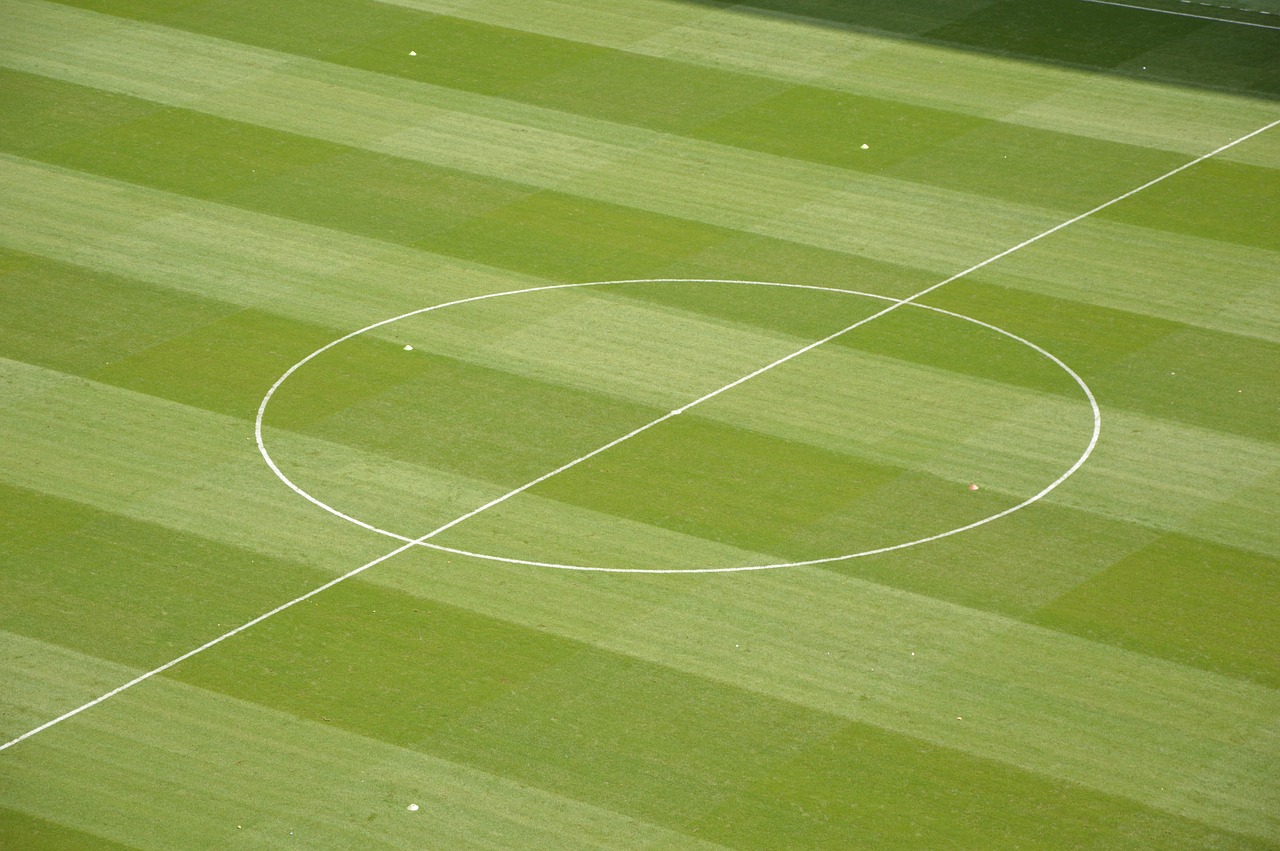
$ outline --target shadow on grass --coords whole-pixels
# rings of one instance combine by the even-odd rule
[[[954,48],[1130,76],[1172,84],[1227,91],[1270,99],[1280,98],[1280,17],[1242,9],[1190,6],[1175,0],[1122,0],[1132,5],[1230,18],[1275,29],[1226,23],[1077,0],[849,0],[753,0],[733,6],[734,11],[800,19],[807,23],[860,30]],[[685,0],[694,4],[723,9],[726,4],[715,0]],[[1133,67],[1140,57],[1148,70]]]

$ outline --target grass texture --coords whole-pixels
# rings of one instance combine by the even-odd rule
[[[758,0],[745,6],[683,0],[0,1],[0,649],[0,739],[7,741],[746,375],[1280,117],[1280,30],[1268,2],[1212,12],[1254,27],[1069,0]],[[750,380],[556,475],[88,710],[0,751],[0,845],[18,848],[1280,848],[1280,429],[1275,418],[1280,356],[1280,130],[1271,130]],[[452,301],[371,330],[321,353],[280,385],[263,414],[264,445],[293,484],[365,529],[293,494],[262,461],[253,428],[265,393],[290,366],[345,333]],[[1101,407],[1102,437],[1083,467],[1041,500],[998,520],[916,546],[842,559],[963,528],[1026,502],[1082,457],[1095,425],[1087,391],[1054,358],[1078,374]],[[687,572],[796,562],[816,563],[757,572]],[[631,572],[564,571],[528,561]]]

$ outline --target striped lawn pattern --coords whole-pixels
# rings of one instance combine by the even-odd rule
[[[396,547],[401,541],[349,524],[292,494],[262,462],[252,429],[262,395],[291,364],[345,333],[408,311],[485,294],[626,278],[649,282],[544,290],[460,304],[388,324],[325,352],[283,384],[266,412],[264,438],[280,469],[316,499],[403,539],[418,537],[686,403],[1278,118],[1280,32],[1066,0],[760,1],[746,7],[694,0],[346,0],[255,2],[0,0],[0,739],[6,742]],[[1280,348],[1280,130],[1272,130],[945,287],[901,308],[544,482],[406,552],[0,754],[0,845],[17,847],[776,848],[1271,848],[1280,846],[1280,433],[1276,418]],[[755,573],[688,576],[567,572],[457,554],[631,569],[701,569],[824,559],[945,532],[1017,505],[1070,467],[1089,441],[1093,414],[1079,385],[1037,351],[953,312],[1042,345],[1082,375],[1103,409],[1104,436],[1082,470],[1032,507],[958,535],[882,555]],[[703,281],[785,282],[852,292]],[[1230,14],[1265,22],[1258,3]]]

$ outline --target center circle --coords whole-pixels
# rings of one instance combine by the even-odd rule
[[[255,435],[260,454],[273,473],[289,488],[318,507],[350,523],[395,540],[461,556],[520,565],[567,570],[619,573],[721,573],[764,570],[837,562],[899,550],[943,539],[984,525],[1038,502],[1077,471],[1089,458],[1100,436],[1101,416],[1096,398],[1082,378],[1064,362],[1041,347],[1011,332],[972,317],[908,300],[843,288],[774,282],[724,279],[693,279],[655,278],[558,284],[525,288],[458,299],[424,307],[368,325],[329,342],[294,364],[273,383],[260,403],[255,421]],[[570,564],[497,555],[447,546],[435,541],[380,528],[324,502],[295,483],[276,462],[267,445],[264,429],[266,415],[279,390],[297,373],[322,354],[362,335],[423,314],[476,302],[528,294],[593,287],[621,286],[629,284],[723,284],[836,293],[883,302],[887,308],[925,311],[969,323],[1023,345],[1064,372],[1079,389],[1091,409],[1093,426],[1079,456],[1063,471],[1024,500],[973,521],[931,535],[847,553],[801,560],[719,567],[649,568]],[[443,527],[447,528],[482,511],[488,506],[476,507]]]

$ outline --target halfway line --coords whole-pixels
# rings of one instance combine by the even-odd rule
[[[0,745],[2,751],[79,714],[276,615],[407,550],[412,548],[478,514],[502,503],[534,486],[741,384],[922,297],[1117,203],[1280,124],[1278,119],[1270,123],[1198,157],[1131,190],[992,256],[889,306],[830,335],[807,345],[660,417],[431,531],[385,554],[259,616],[95,698]]]
[[[1082,0],[1084,2],[1143,11],[1238,25],[1274,30],[1280,30],[1280,26],[1252,22],[1177,11],[1123,3],[1112,0]]]

